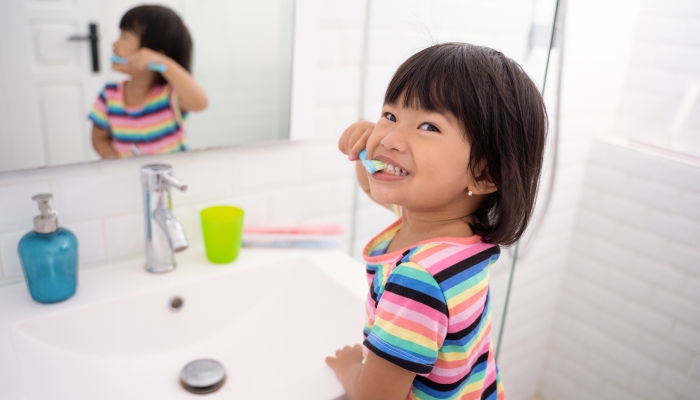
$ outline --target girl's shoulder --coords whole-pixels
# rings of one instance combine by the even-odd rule
[[[497,244],[484,243],[478,235],[466,238],[439,238],[417,245],[405,253],[402,260],[409,261],[419,265],[434,275],[448,268],[458,265],[463,269],[484,263],[489,265],[496,261],[500,255],[500,248]]]
[[[458,238],[440,238],[440,240],[422,244],[408,250],[392,267],[389,275],[407,275],[412,278],[404,281],[411,283],[418,280],[428,285],[423,287],[440,288],[441,291],[450,290],[456,286],[462,287],[464,282],[470,281],[469,286],[465,286],[459,291],[475,286],[488,285],[490,268],[498,259],[500,255],[500,247],[494,244],[486,243],[480,240],[474,243],[466,243]]]
[[[104,94],[107,98],[112,99],[117,97],[121,97],[123,90],[123,82],[109,82],[105,84],[103,91]]]

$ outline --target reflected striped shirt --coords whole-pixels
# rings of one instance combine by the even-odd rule
[[[112,145],[120,157],[132,156],[134,145],[141,154],[157,154],[177,152],[186,150],[185,136],[183,128],[178,121],[173,108],[173,100],[174,92],[168,84],[154,86],[140,105],[129,106],[125,104],[124,95],[124,81],[116,84],[112,83],[107,84],[96,99],[88,118],[97,126],[108,131],[112,141]]]
[[[408,399],[477,399],[504,400],[505,396],[496,364],[491,338],[491,305],[489,291],[489,269],[499,256],[500,250],[497,245],[483,243],[479,236],[464,238],[442,237],[421,242],[407,249],[386,253],[388,247],[401,225],[401,218],[367,244],[363,252],[367,265],[369,289],[366,305],[366,324],[364,328],[364,352],[371,351],[380,357],[416,374]]]

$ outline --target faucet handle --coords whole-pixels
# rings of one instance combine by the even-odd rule
[[[171,175],[166,173],[162,175],[162,179],[169,185],[176,188],[177,189],[184,192],[188,189],[188,185]]]

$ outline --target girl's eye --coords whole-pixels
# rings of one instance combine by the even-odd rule
[[[434,125],[429,123],[424,123],[419,126],[419,129],[425,130],[427,131],[440,132],[438,128]]]
[[[383,116],[389,120],[395,122],[396,122],[396,117],[392,113],[388,112]]]

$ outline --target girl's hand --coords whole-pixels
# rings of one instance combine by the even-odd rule
[[[127,59],[127,65],[128,65],[138,70],[146,71],[148,65],[153,63],[157,63],[164,64],[168,57],[161,53],[145,47],[141,47],[139,50],[125,58]]]
[[[365,400],[401,400],[406,399],[416,374],[406,370],[380,357],[369,351],[364,365],[362,364],[363,358],[362,345],[356,345],[352,347],[347,346],[337,351],[335,357],[327,357],[326,362],[334,371],[338,379],[343,387],[348,398],[352,400],[360,399]]]
[[[348,370],[348,367],[354,364],[361,364],[363,359],[362,346],[360,345],[356,345],[352,347],[346,346],[342,349],[336,351],[335,357],[330,356],[326,358],[326,362],[334,371],[340,380],[342,380],[340,376],[344,371]]]
[[[344,131],[339,140],[338,147],[342,153],[348,155],[348,159],[352,161],[357,160],[358,156],[362,149],[364,149],[375,125],[374,123],[366,121],[359,121],[351,125]]]

